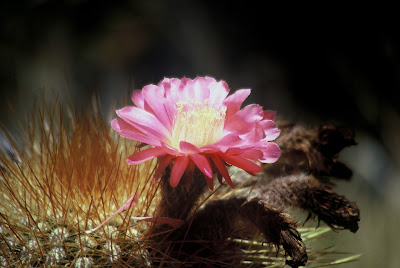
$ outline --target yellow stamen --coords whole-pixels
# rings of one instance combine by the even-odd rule
[[[179,149],[179,141],[185,141],[200,147],[217,142],[221,138],[223,130],[225,117],[226,107],[215,107],[209,103],[209,100],[205,100],[203,103],[198,101],[176,102],[176,115],[171,138],[170,145],[175,148]]]

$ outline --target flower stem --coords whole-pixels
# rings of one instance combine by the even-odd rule
[[[187,220],[201,196],[207,188],[207,185],[203,174],[197,169],[193,172],[192,184],[188,192],[184,184],[185,180],[181,180],[180,184],[173,189],[170,184],[171,165],[167,167],[162,177],[160,182],[161,192],[161,200],[157,209],[159,217],[167,217],[185,220]],[[188,180],[190,175],[186,174],[183,176]]]

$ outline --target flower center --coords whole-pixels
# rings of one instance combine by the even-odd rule
[[[179,102],[176,103],[176,115],[171,138],[171,145],[175,148],[179,149],[179,142],[184,141],[188,142],[198,147],[202,147],[202,146],[215,143],[221,138],[223,130],[225,117],[226,107],[214,107],[209,103],[209,99],[202,102],[197,101]]]

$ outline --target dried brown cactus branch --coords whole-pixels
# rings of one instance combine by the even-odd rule
[[[278,124],[282,131],[280,136],[276,141],[282,150],[282,154],[278,161],[272,165],[265,165],[264,172],[267,177],[272,178],[293,174],[300,172],[313,174],[318,178],[322,176],[333,177],[343,179],[350,179],[352,175],[352,171],[343,163],[337,160],[337,156],[340,151],[346,147],[356,144],[353,132],[347,128],[341,128],[331,125],[327,125],[319,127],[307,127],[300,125],[290,124],[286,122],[278,121]]]
[[[279,178],[266,185],[254,188],[251,194],[251,198],[260,198],[265,202],[277,208],[284,209],[290,207],[299,207],[309,212],[313,216],[317,216],[319,220],[323,221],[331,227],[337,229],[348,229],[353,232],[358,231],[358,223],[360,219],[360,213],[355,203],[351,202],[344,197],[335,193],[329,185],[322,184],[313,175],[297,174]]]

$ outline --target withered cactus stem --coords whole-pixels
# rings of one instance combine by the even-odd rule
[[[278,248],[282,246],[286,253],[291,258],[286,261],[289,266],[296,267],[305,265],[307,261],[307,255],[305,246],[299,234],[296,229],[296,221],[288,214],[274,208],[263,202],[264,201],[256,198],[249,201],[245,198],[238,197],[234,197],[227,199],[217,200],[209,202],[206,206],[195,215],[191,228],[191,238],[204,239],[210,241],[222,241],[239,230],[246,233],[250,236],[255,236],[253,234],[262,233],[264,242],[272,244]]]
[[[271,206],[263,200],[258,198],[249,199],[240,197],[210,201],[202,209],[196,210],[205,192],[208,188],[204,176],[199,170],[195,170],[192,180],[193,184],[188,191],[182,181],[177,187],[172,188],[169,183],[171,169],[169,166],[164,173],[160,181],[161,193],[161,200],[156,211],[157,215],[161,217],[170,217],[184,220],[185,224],[180,228],[171,232],[167,232],[164,225],[153,230],[155,234],[160,233],[154,239],[160,242],[158,252],[168,250],[168,255],[191,262],[189,256],[194,255],[199,256],[199,254],[206,258],[210,258],[218,253],[223,244],[228,244],[228,238],[241,228],[245,228],[247,233],[259,233],[263,234],[265,242],[273,244],[278,248],[282,246],[290,258],[286,263],[293,267],[305,265],[307,261],[307,255],[305,247],[296,228],[295,220],[287,214]]]
[[[269,203],[282,208],[289,206],[299,207],[309,211],[310,216],[316,216],[334,229],[348,229],[352,232],[357,232],[360,219],[360,212],[356,204],[337,194],[333,191],[331,178],[349,180],[353,173],[346,165],[338,160],[338,155],[342,149],[349,146],[356,145],[354,134],[350,129],[327,125],[319,127],[308,127],[290,124],[278,120],[278,124],[282,130],[281,136],[276,140],[283,152],[279,160],[273,165],[264,166],[264,185],[255,190],[251,193],[258,197],[263,196]]]
[[[318,177],[325,176],[348,180],[352,177],[352,172],[344,163],[340,162],[337,158],[338,153],[344,148],[356,144],[353,133],[350,129],[337,127],[331,125],[327,125],[319,127],[307,127],[300,125],[296,125],[281,121],[276,121],[281,130],[281,134],[276,141],[282,151],[282,155],[274,165],[265,165],[264,170],[266,177],[274,179],[278,177],[298,173],[310,173]]]
[[[311,175],[299,174],[282,177],[273,181],[269,185],[263,186],[255,187],[251,193],[251,197],[256,197],[261,199],[268,204],[277,208],[284,209],[289,206],[302,208],[310,213],[310,216],[316,216],[334,229],[348,229],[352,232],[358,231],[358,222],[360,219],[359,210],[355,203],[351,202],[344,197],[335,193],[330,186],[322,184],[315,178]]]

